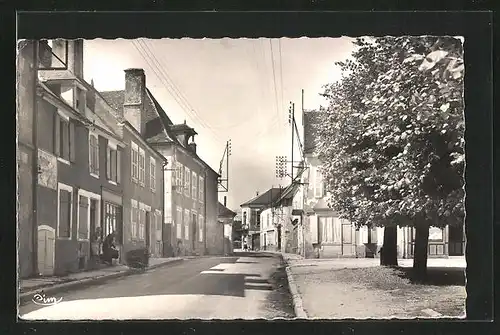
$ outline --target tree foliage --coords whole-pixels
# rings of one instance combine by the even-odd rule
[[[331,195],[330,205],[344,217],[351,219],[358,225],[413,225],[418,222],[441,227],[447,224],[458,224],[463,222],[464,212],[463,200],[464,142],[463,88],[464,70],[461,39],[452,37],[386,37],[370,39],[359,38],[354,42],[356,47],[352,59],[338,63],[343,75],[340,81],[325,86],[324,96],[330,101],[328,107],[320,110],[324,115],[324,121],[319,127],[318,154],[323,163],[323,172]]]

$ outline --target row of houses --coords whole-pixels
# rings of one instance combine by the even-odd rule
[[[348,220],[342,219],[327,205],[328,193],[320,170],[321,162],[315,152],[317,140],[317,125],[322,122],[321,111],[305,111],[303,115],[302,137],[304,141],[304,160],[297,170],[293,182],[284,187],[273,187],[242,204],[242,225],[247,228],[248,233],[243,239],[249,247],[255,250],[268,250],[299,254],[309,258],[362,257],[379,257],[383,241],[384,228],[380,227],[369,228],[365,226],[358,228]],[[447,226],[443,229],[431,227],[429,232],[428,253],[429,257],[463,256],[465,247],[464,227]],[[397,235],[398,257],[403,258],[413,258],[415,231],[410,227],[397,227]]]
[[[146,77],[143,69],[126,69],[124,75],[125,91],[100,92],[83,79],[83,40],[44,40],[40,41],[21,41],[18,47],[17,81],[18,95],[17,115],[18,151],[18,261],[20,276],[57,275],[92,269],[100,266],[101,241],[111,232],[115,232],[121,261],[127,251],[146,247],[154,258],[187,255],[219,255],[225,252],[225,226],[218,217],[221,205],[218,201],[218,173],[198,156],[194,139],[196,131],[185,123],[174,124],[146,86]]]

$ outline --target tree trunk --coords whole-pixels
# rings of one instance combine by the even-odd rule
[[[417,224],[415,228],[416,232],[415,237],[415,243],[413,261],[413,280],[420,282],[425,281],[427,274],[428,245],[429,233],[429,225],[424,223],[420,224]]]
[[[382,248],[380,251],[380,265],[387,266],[398,266],[397,255],[397,226],[385,226],[384,229],[384,239]]]

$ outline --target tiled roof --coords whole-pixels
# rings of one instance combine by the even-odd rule
[[[145,122],[145,130],[144,139],[150,144],[169,142],[182,146],[171,129],[175,126],[161,106],[150,91],[146,87],[146,92],[145,111],[142,122]],[[107,102],[111,106],[118,111],[122,110],[125,99],[125,93],[124,89],[119,91],[105,91],[100,93]],[[214,173],[218,175],[218,173],[214,170],[200,157],[196,153],[192,153],[193,156],[199,160]]]
[[[175,137],[169,133],[169,129],[173,124],[172,122],[161,108],[161,107],[148,89],[146,89],[146,94],[145,109],[141,120],[145,125],[145,132],[144,136],[148,143],[177,141]],[[118,111],[122,110],[125,99],[125,90],[120,90],[118,91],[108,91],[100,92],[103,97],[114,109]]]
[[[218,206],[218,217],[228,217],[233,218],[237,215],[236,213],[232,211],[221,203],[219,201]]]
[[[242,204],[241,207],[246,207],[257,206],[255,207],[265,206],[269,205],[279,198],[283,190],[280,188],[271,188],[264,193],[255,197],[252,199]]]
[[[324,112],[314,111],[304,112],[304,153],[309,154],[313,153],[316,147],[318,139],[318,125],[324,121]]]

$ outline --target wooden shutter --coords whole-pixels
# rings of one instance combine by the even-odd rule
[[[74,123],[70,121],[69,124],[69,149],[70,153],[69,158],[70,158],[70,162],[75,162],[76,154],[75,150],[76,150],[75,142],[76,138],[75,131],[75,125]]]
[[[60,190],[59,209],[59,237],[67,237],[65,238],[71,237],[70,234],[71,211],[70,209],[71,193],[65,190]]]
[[[109,181],[111,178],[111,148],[108,146],[106,150],[106,177]]]
[[[312,215],[314,216],[309,216],[310,230],[311,238],[311,242],[314,244],[318,243],[318,219],[316,215]]]
[[[95,166],[97,174],[100,175],[99,160],[100,160],[99,143],[99,138],[97,135],[95,138]]]
[[[54,153],[56,156],[60,156],[60,117],[57,112],[56,112],[54,116],[54,136],[53,140],[54,149]]]
[[[78,238],[81,239],[87,239],[88,237],[88,216],[89,204],[89,200],[87,197],[83,196],[79,196],[79,213],[78,234]]]
[[[116,155],[116,169],[117,183],[121,183],[121,151],[118,149],[117,148]]]

